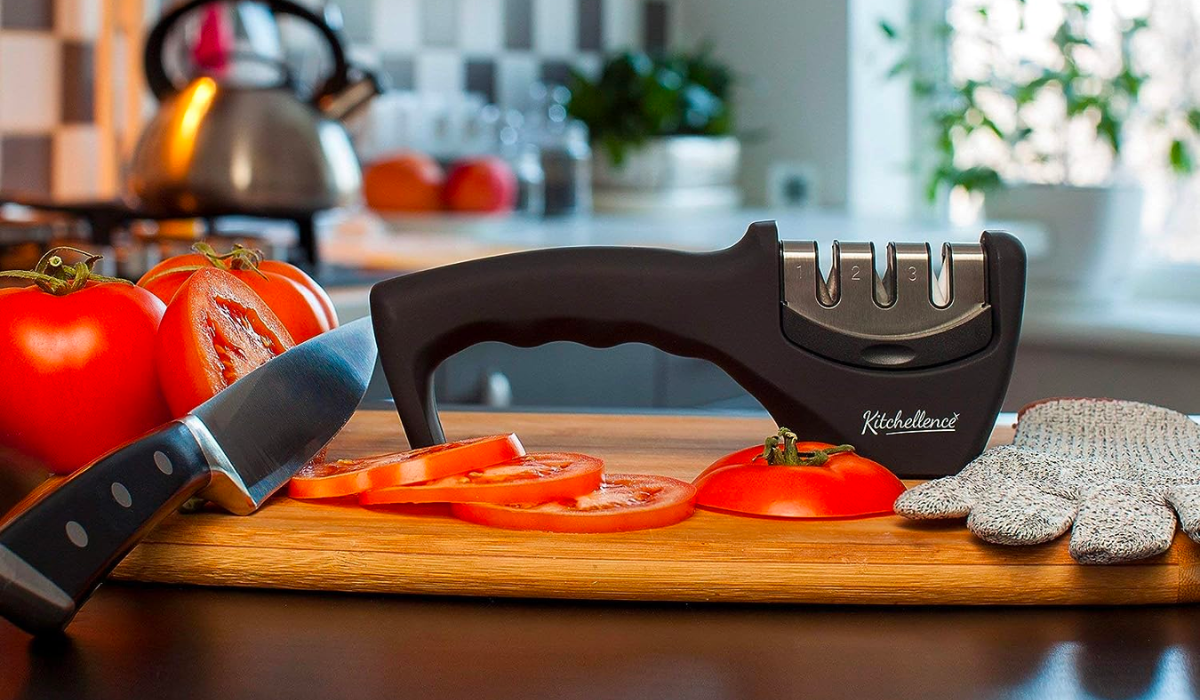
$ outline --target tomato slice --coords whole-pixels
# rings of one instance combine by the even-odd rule
[[[295,345],[291,335],[265,302],[247,285],[228,272],[212,268],[197,270],[180,288],[166,309],[155,340],[157,370],[164,395],[174,417],[181,416],[264,363]]]
[[[694,511],[695,488],[689,484],[669,477],[634,474],[607,474],[596,491],[575,498],[561,499],[530,505],[502,505],[479,503],[460,503],[452,505],[452,513],[463,520],[488,526],[511,529],[574,533],[596,533],[630,531],[668,526],[688,518]]]
[[[587,455],[571,453],[536,453],[523,456],[495,465],[420,484],[388,488],[364,492],[359,499],[363,505],[414,503],[538,503],[581,496],[599,488],[603,473],[603,461]]]
[[[817,466],[770,465],[757,458],[764,452],[762,445],[735,452],[716,461],[692,482],[697,488],[697,505],[705,508],[761,516],[792,518],[846,518],[890,514],[896,499],[905,489],[903,483],[885,467],[852,451],[831,454],[824,464]],[[796,448],[801,454],[834,448],[832,444],[817,442],[795,442]]]
[[[311,463],[301,468],[289,483],[289,497],[300,499],[328,498],[348,496],[371,490],[426,482],[502,463],[525,454],[523,447],[515,434],[481,437],[423,448],[358,459],[344,459],[331,462]]]

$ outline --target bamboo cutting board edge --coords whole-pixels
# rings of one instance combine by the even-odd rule
[[[191,567],[170,566],[156,571],[153,565],[141,564],[141,575],[119,579],[171,584],[395,594],[685,602],[926,605],[1093,605],[1160,604],[1191,601],[1180,596],[1179,581],[1167,565],[1114,567],[1104,574],[1077,574],[1076,569],[1062,565],[1036,568],[1033,576],[1021,565],[987,567],[989,580],[973,586],[980,567],[973,565],[852,565],[817,562],[758,564],[756,580],[730,578],[727,571],[687,561],[661,565],[642,574],[637,585],[630,585],[627,563],[601,559],[575,561],[579,566],[568,568],[540,557],[512,557],[504,560],[470,555],[407,557],[403,565],[411,574],[399,575],[394,555],[349,552],[331,553],[286,549],[257,551],[264,557],[243,559],[232,565],[228,548],[200,547],[189,553]],[[267,564],[285,556],[295,568],[280,573]],[[148,544],[145,549],[149,557],[161,556],[153,550],[161,545]],[[174,547],[161,561],[173,560],[180,552]],[[938,575],[928,575],[922,568],[937,569]],[[1010,585],[996,585],[999,578]],[[328,568],[332,561],[340,570]]]
[[[1053,605],[1164,604],[1200,600],[1199,546],[1180,533],[1166,555],[1123,566],[1081,566],[1069,559],[1065,538],[1046,545],[1018,548],[989,545],[970,536],[959,520],[916,524],[895,516],[850,521],[793,521],[739,517],[700,510],[691,520],[665,529],[603,535],[569,535],[504,531],[460,522],[433,508],[421,516],[384,509],[300,502],[277,496],[255,515],[240,517],[211,512],[171,516],[113,572],[112,580],[194,585],[397,594],[711,602],[848,604]],[[599,454],[616,471],[654,471],[688,479],[721,454],[752,443],[773,427],[768,419],[613,415],[444,413],[450,438],[515,430],[531,450],[571,449]],[[359,455],[404,447],[394,412],[360,412],[330,449],[332,455]],[[697,436],[665,460],[659,444],[687,423]],[[1000,431],[994,442],[1006,441],[1012,433]]]

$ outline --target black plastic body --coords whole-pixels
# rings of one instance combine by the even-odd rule
[[[986,347],[992,336],[993,326],[990,308],[962,323],[954,325],[933,334],[883,341],[877,338],[859,336],[825,326],[785,307],[782,319],[783,333],[794,343],[833,361],[866,368],[899,369],[911,369],[941,365],[974,353]]]
[[[210,482],[210,469],[199,445],[186,425],[173,421],[157,432],[106,455],[30,503],[24,504],[0,527],[0,615],[34,635],[62,631],[92,591],[147,531]]]
[[[382,364],[408,439],[416,447],[444,441],[432,385],[433,371],[450,355],[480,342],[493,340],[527,348],[553,341],[573,341],[597,348],[639,341],[673,354],[712,361],[757,399],[779,424],[794,429],[806,439],[849,444],[906,477],[953,474],[984,449],[1010,379],[1024,301],[1025,255],[1019,241],[1005,233],[984,233],[992,327],[990,339],[981,350],[938,366],[915,369],[868,369],[832,361],[794,342],[782,331],[784,314],[793,314],[783,304],[780,242],[774,222],[759,222],[733,247],[712,253],[689,253],[657,249],[614,247],[559,248],[511,254],[432,269],[378,283],[371,292],[371,307]]]

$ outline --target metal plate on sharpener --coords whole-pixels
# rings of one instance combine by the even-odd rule
[[[948,362],[985,348],[991,336],[991,309],[987,301],[987,260],[981,245],[956,243],[943,245],[941,273],[935,277],[928,243],[890,243],[887,248],[887,268],[882,278],[876,271],[874,244],[835,242],[828,276],[822,276],[817,245],[814,241],[784,241],[782,247],[783,332],[793,343],[836,361],[871,368],[922,368]]]

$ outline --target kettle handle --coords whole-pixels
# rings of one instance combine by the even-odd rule
[[[172,97],[179,90],[168,75],[163,60],[164,47],[169,32],[180,19],[200,7],[219,0],[191,0],[178,6],[162,17],[153,28],[146,40],[144,55],[144,70],[148,86],[160,102]],[[341,40],[336,31],[318,15],[291,0],[260,0],[274,13],[294,16],[307,22],[319,30],[329,47],[334,66],[330,75],[319,83],[312,99],[314,105],[327,95],[336,92],[349,83],[349,66]]]

